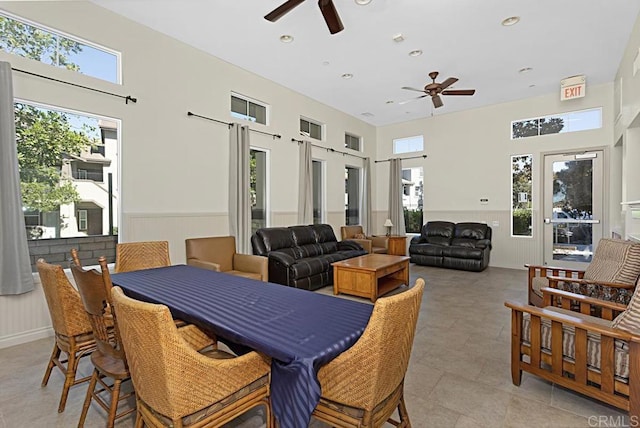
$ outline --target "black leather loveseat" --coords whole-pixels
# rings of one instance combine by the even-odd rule
[[[269,257],[268,270],[269,282],[277,283],[307,290],[315,290],[333,283],[333,268],[330,263],[366,254],[363,248],[357,243],[353,241],[344,241],[338,242],[331,226],[327,224],[314,224],[316,225],[264,228],[258,229],[251,239],[254,254]]]
[[[482,271],[489,265],[492,231],[490,227],[483,223],[454,223],[443,221],[432,221],[422,226],[421,235],[412,239],[409,247],[410,261],[417,264],[458,269],[472,271]]]

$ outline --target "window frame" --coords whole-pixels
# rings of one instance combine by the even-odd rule
[[[345,225],[356,225],[361,224],[362,206],[362,200],[363,168],[361,167],[350,165],[344,165],[345,175]],[[347,215],[350,206],[347,204],[348,192],[347,185],[347,181],[349,178],[349,170],[353,170],[358,171],[356,175],[358,180],[357,186],[353,186],[351,187],[357,189],[357,204],[355,204],[357,207],[357,220],[354,224],[349,221],[350,217]]]
[[[510,236],[513,238],[534,238],[533,227],[533,187],[534,189],[533,180],[533,163],[534,159],[533,154],[518,154],[510,156],[510,197],[511,201],[510,206]],[[529,219],[529,234],[515,234],[514,227],[515,227],[514,216],[514,211],[519,208],[514,206],[514,173],[513,166],[516,158],[525,158],[525,157],[529,158],[531,163],[531,173],[529,188],[530,186],[528,199],[526,202],[529,206],[528,210],[530,214]],[[520,201],[520,195],[518,198],[519,203],[525,203]]]
[[[264,153],[264,198],[263,217],[264,225],[259,227],[270,227],[270,150],[260,147],[254,146],[250,146],[249,152],[251,157],[251,152],[259,152]],[[256,229],[253,228],[253,217],[251,211],[250,216],[252,228],[252,233],[254,233]],[[257,199],[257,193],[256,196]]]
[[[511,121],[510,128],[510,136],[511,140],[520,140],[533,137],[538,137],[550,135],[554,135],[593,130],[602,129],[603,125],[603,107],[594,107],[585,109],[543,115],[536,117],[515,120]],[[585,113],[594,112],[599,111],[599,126],[581,129],[563,129],[557,132],[541,133],[540,121],[543,120],[555,119],[560,118],[566,120],[570,125],[571,121],[571,116]],[[514,137],[514,125],[518,123],[524,123],[531,121],[538,121],[537,134],[525,135],[518,137]]]
[[[20,22],[22,24],[27,25],[48,33],[71,40],[78,43],[114,56],[116,60],[115,70],[116,74],[115,82],[90,74],[86,74],[80,71],[73,71],[79,74],[122,86],[122,56],[121,52],[115,50],[102,45],[54,28],[31,20],[4,10],[0,9],[0,16]],[[28,59],[40,62],[40,63],[63,69],[67,69],[54,64],[50,64],[39,60],[35,60],[31,58],[24,57],[20,55],[16,55]],[[10,55],[15,55],[8,53],[6,53]]]
[[[325,220],[325,210],[326,202],[325,198],[326,194],[325,181],[326,174],[325,161],[318,159],[312,159],[313,183],[313,188],[312,190],[313,194],[312,198],[313,202],[313,207],[312,209],[314,214],[313,219],[313,224],[322,224]],[[316,169],[313,167],[317,165],[320,176],[320,182],[318,187],[318,185],[315,174]],[[319,212],[319,217],[316,218],[315,213],[317,209]],[[316,190],[317,188],[320,194],[316,196]],[[321,206],[317,207],[316,205],[317,200]]]
[[[230,105],[229,109],[231,117],[236,118],[263,125],[268,126],[270,121],[270,105],[268,104],[252,98],[232,91],[230,95]],[[250,105],[252,104],[265,109],[265,122],[260,122],[257,117],[250,116]],[[246,104],[246,113],[242,113],[233,111],[233,98],[236,98],[245,102]]]
[[[421,135],[417,135],[408,137],[397,138],[393,139],[392,144],[392,153],[395,155],[399,154],[412,153],[417,153],[424,152],[424,135],[420,134]],[[399,151],[398,148],[398,143],[407,142],[410,146],[411,140],[418,139],[422,140],[420,142],[421,147],[417,150],[413,150]]]
[[[356,135],[348,132],[345,132],[345,148],[356,151],[361,152],[362,152],[362,145],[363,147],[362,141],[362,137]],[[353,139],[357,141],[357,148],[355,148],[351,147],[347,141],[348,138]]]
[[[300,128],[299,129],[302,134],[309,137],[319,141],[324,141],[325,131],[325,125],[322,123],[313,119],[304,116],[300,116],[299,121]],[[320,138],[313,136],[311,132],[311,125],[315,125],[319,128]],[[302,130],[302,122],[307,122],[309,126],[309,130]]]
[[[78,231],[87,231],[88,229],[88,210],[84,209],[79,209],[77,210],[78,220]],[[84,228],[82,225],[84,221]]]

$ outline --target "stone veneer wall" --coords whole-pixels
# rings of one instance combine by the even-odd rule
[[[70,259],[70,250],[74,248],[78,249],[80,258],[83,265],[97,265],[97,261],[99,257],[104,255],[109,263],[115,262],[115,248],[118,241],[118,235],[113,235],[109,236],[96,236],[52,239],[28,240],[30,259],[33,273],[37,270],[35,264],[39,258],[43,258],[49,263],[60,265],[64,268],[68,268]]]

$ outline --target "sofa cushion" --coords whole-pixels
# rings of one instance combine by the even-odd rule
[[[465,247],[470,248],[475,248],[478,241],[477,239],[463,238],[453,238],[451,241],[451,246]]]
[[[483,258],[484,253],[483,249],[479,248],[466,247],[456,246],[444,246],[441,254],[445,257],[449,257],[469,259],[474,259],[479,260]]]
[[[295,246],[295,242],[292,234],[289,228],[281,227],[269,228],[260,229],[255,233],[260,236],[265,248],[267,252],[273,251],[285,248],[290,248]]]
[[[485,223],[467,222],[465,223],[458,223],[455,225],[454,238],[465,238],[473,240],[489,239],[488,232],[488,227]]]
[[[336,250],[337,252],[338,244],[335,240],[331,242],[325,242],[317,244],[322,248],[322,254],[327,254],[334,253]]]
[[[428,244],[418,244],[416,245],[411,245],[409,250],[410,254],[416,254],[428,256],[432,256],[441,257],[443,254],[443,250],[444,246],[440,245]]]
[[[323,249],[321,244],[317,244],[313,243],[314,244],[309,244],[296,247],[295,248],[299,255],[297,258],[300,259],[311,257],[323,254]]]
[[[294,279],[302,278],[318,274],[327,270],[330,268],[330,263],[325,258],[321,257],[310,257],[306,258],[302,258],[295,263],[290,266],[291,272]]]
[[[316,224],[308,226],[315,232],[316,238],[316,243],[334,242],[338,241],[332,227],[327,224]]]
[[[295,244],[296,245],[301,247],[308,244],[316,244],[317,240],[316,234],[313,229],[308,226],[291,226],[290,228]]]
[[[423,228],[422,233],[428,243],[439,245],[449,245],[452,238],[454,234],[455,224],[450,222],[438,221],[431,221],[426,224]]]
[[[592,261],[585,270],[584,278],[590,280],[628,284],[634,284],[640,274],[640,245],[630,241],[625,241],[618,239],[605,239],[600,240],[596,248]]]

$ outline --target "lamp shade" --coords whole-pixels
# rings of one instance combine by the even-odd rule
[[[390,219],[386,219],[384,225],[382,226],[387,227],[392,227],[393,225]]]

